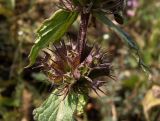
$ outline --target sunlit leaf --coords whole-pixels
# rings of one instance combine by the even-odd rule
[[[49,97],[43,104],[43,105],[38,108],[34,110],[34,117],[36,121],[75,121],[74,117],[74,113],[81,113],[83,112],[83,108],[86,103],[86,98],[83,97],[83,95],[78,95],[74,93],[69,93],[71,94],[67,95],[65,99],[63,100],[64,97],[63,96],[59,96],[55,95],[56,91],[49,96]]]
[[[30,62],[29,66],[30,66],[35,63],[36,57],[37,57],[40,50],[45,47],[51,42],[53,42],[54,43],[59,41],[60,39],[68,29],[71,25],[76,19],[78,15],[78,13],[76,12],[70,12],[63,10],[59,10],[53,14],[50,18],[46,20],[38,30],[37,33],[37,38],[35,43],[32,48],[29,56],[30,60]]]

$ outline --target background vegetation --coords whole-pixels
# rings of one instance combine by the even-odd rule
[[[114,67],[113,75],[116,75],[116,81],[109,81],[106,89],[109,93],[107,96],[103,95],[100,97],[93,93],[90,94],[92,98],[90,98],[85,110],[85,115],[77,117],[77,120],[82,121],[160,121],[160,53],[160,0],[135,0],[137,5],[133,6],[128,5],[125,18],[125,23],[121,27],[131,35],[141,48],[143,58],[146,64],[150,66],[151,74],[149,74],[140,69],[136,60],[132,57],[131,53],[125,45],[116,34],[105,28],[101,24],[97,24],[98,29],[96,30],[92,27],[89,28],[89,39],[91,42],[96,41],[100,43],[103,49],[107,50],[111,55],[112,62]],[[31,47],[34,42],[36,29],[40,26],[42,22],[52,14],[57,8],[56,6],[57,0],[22,0],[18,1],[12,0],[0,0],[0,121],[33,121],[32,110],[36,107],[38,107],[51,92],[53,88],[46,78],[44,74],[37,69],[30,69],[32,68],[24,69],[24,68],[28,63],[28,57]],[[76,22],[69,32],[69,34],[74,34],[77,30],[78,23]]]

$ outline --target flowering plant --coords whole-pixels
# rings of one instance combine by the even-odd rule
[[[37,32],[37,38],[35,43],[32,48],[29,56],[30,60],[29,66],[34,64],[38,55],[39,51],[46,47],[48,48],[43,51],[45,57],[41,57],[40,64],[39,66],[44,72],[52,83],[57,87],[45,102],[42,106],[34,110],[35,119],[39,121],[70,121],[74,120],[74,114],[81,114],[87,101],[90,90],[94,90],[98,95],[97,90],[106,93],[100,87],[105,85],[108,80],[100,80],[97,78],[101,77],[106,76],[114,79],[111,73],[112,71],[112,65],[108,58],[107,54],[101,50],[95,42],[95,46],[89,46],[87,42],[87,31],[89,20],[91,16],[102,22],[102,23],[106,25],[124,40],[135,53],[138,57],[140,65],[145,66],[142,61],[138,47],[135,42],[131,39],[129,35],[111,21],[106,15],[109,14],[113,15],[118,24],[123,24],[123,12],[125,5],[125,0],[60,0],[59,10],[54,13],[51,17],[44,22]],[[66,39],[62,39],[62,36],[66,33],[68,29],[77,19],[78,15],[80,15],[80,24],[78,36],[74,37],[70,37]]]

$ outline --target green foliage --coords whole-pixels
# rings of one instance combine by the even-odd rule
[[[70,12],[63,10],[59,10],[53,14],[48,20],[46,20],[38,30],[37,32],[37,36],[38,36],[34,45],[31,50],[29,57],[30,58],[30,62],[29,66],[30,66],[35,63],[36,57],[37,57],[40,50],[48,45],[50,42],[55,43],[59,41],[60,41],[60,39],[68,29],[72,23],[76,20],[78,13],[76,12]]]
[[[30,62],[29,66],[30,66],[35,63],[36,57],[37,57],[40,50],[47,46],[51,42],[54,44],[59,41],[60,41],[60,39],[63,35],[68,29],[71,24],[75,21],[78,15],[78,12],[70,12],[63,10],[59,10],[53,14],[49,19],[45,21],[42,25],[37,31],[37,36],[38,36],[35,43],[32,48],[29,56],[30,60]],[[56,96],[54,93],[57,93],[55,92],[52,94],[50,96],[42,106],[38,108],[34,111],[36,121],[45,121],[49,120],[50,121],[70,121],[74,120],[73,115],[75,111],[83,112],[83,106],[84,106],[86,102],[84,101],[81,102],[73,92],[69,93],[66,98],[62,101],[62,97],[60,96]],[[131,49],[133,49],[138,58],[140,65],[145,66],[140,56],[140,54],[139,49],[137,45],[131,38],[131,37],[109,19],[105,15],[105,13],[104,13],[100,11],[96,12],[93,12],[92,15],[106,25],[115,32],[116,32],[118,36],[128,44]],[[74,1],[74,4],[78,4],[78,2],[83,6],[88,5],[86,4],[89,2],[84,0],[82,1]],[[79,103],[81,103],[84,105],[79,105]],[[81,14],[85,15],[85,12]],[[83,30],[85,28],[79,28]],[[85,27],[88,28],[87,24]],[[83,33],[81,34],[85,34],[87,33]],[[66,5],[69,4],[68,2]],[[122,23],[122,21],[119,22]],[[81,8],[84,9],[83,7]],[[81,12],[83,11],[78,11]],[[84,24],[86,23],[81,23]],[[68,113],[63,113],[66,112]]]
[[[108,16],[107,18],[104,13],[99,11],[100,12],[95,12],[94,15],[96,18],[106,25],[115,32],[116,32],[117,35],[123,39],[121,40],[123,40],[128,44],[130,48],[135,50],[138,51],[139,51],[137,44],[132,40],[132,38],[119,27],[113,23],[109,18],[108,20]]]
[[[101,121],[101,118],[95,116],[100,112],[103,121],[112,121],[114,118],[120,121],[125,120],[129,121],[133,120],[142,121],[146,121],[145,116],[150,118],[151,121],[159,121],[159,98],[155,97],[151,88],[152,83],[154,82],[159,85],[159,74],[160,50],[159,46],[160,42],[160,11],[159,0],[150,0],[146,2],[146,0],[141,0],[135,17],[129,17],[126,25],[125,26],[126,31],[134,38],[135,42],[125,41],[130,46],[136,42],[143,50],[143,54],[144,62],[151,66],[152,74],[151,78],[149,78],[137,68],[137,62],[132,58],[130,58],[131,53],[126,49],[124,44],[118,41],[120,39],[103,26],[98,27],[95,29],[89,26],[89,33],[92,35],[87,38],[98,42],[97,35],[94,31],[98,31],[98,38],[103,38],[104,30],[110,37],[103,42],[104,49],[113,51],[112,55],[113,59],[113,63],[118,81],[112,85],[108,84],[107,91],[109,89],[110,95],[99,97],[92,93],[89,96],[94,97],[93,102],[89,102],[85,111],[86,118],[80,118],[80,120],[85,121],[89,120],[94,121],[96,120]],[[31,69],[29,72],[24,70],[24,73],[20,73],[23,68],[27,63],[26,60],[32,44],[34,42],[33,38],[36,27],[41,25],[41,21],[47,17],[50,13],[50,11],[54,11],[54,2],[43,0],[38,0],[30,9],[30,10],[22,14],[13,14],[18,10],[26,9],[27,3],[31,0],[16,1],[16,9],[11,9],[11,0],[0,0],[0,14],[1,18],[0,25],[0,37],[1,41],[0,46],[0,87],[0,121],[16,121],[23,120],[26,113],[32,113],[31,109],[24,110],[23,107],[29,106],[32,107],[38,107],[44,100],[50,89],[50,84],[46,83],[46,79],[43,74]],[[79,105],[76,110],[74,105],[70,105],[74,109],[81,113],[84,111],[83,109],[86,102],[81,95],[82,100],[76,105]],[[21,93],[27,89],[28,93],[32,95],[32,101],[27,103],[23,102],[28,100],[23,97],[27,94]],[[64,100],[54,97],[55,100],[61,101],[58,106],[68,106],[66,108],[73,113],[67,103],[64,103]],[[30,121],[33,115],[28,116],[24,118]],[[39,111],[36,111],[37,121],[40,116],[38,115]],[[49,114],[55,114],[54,108]],[[109,28],[119,35],[111,26]],[[18,43],[21,43],[21,48],[17,47]],[[78,4],[78,0],[72,0],[77,4]],[[109,23],[113,21],[107,16],[110,22]],[[39,33],[43,34],[42,29]],[[123,41],[123,35],[118,37],[121,37]],[[68,96],[65,101],[69,100]],[[72,102],[76,103],[76,99]],[[93,103],[96,99],[97,103]],[[98,2],[100,0],[93,0]],[[78,28],[77,24],[74,25]],[[1,4],[2,1],[5,4]],[[106,21],[101,23],[107,23]],[[41,108],[44,108],[42,104]],[[88,109],[91,105],[91,109]],[[20,82],[19,77],[21,77]]]
[[[33,112],[35,116],[34,117],[36,121],[75,121],[74,114],[74,113],[78,111],[78,113],[83,113],[83,109],[84,105],[86,105],[87,98],[82,95],[76,94],[73,92],[66,96],[64,100],[64,96],[58,96],[57,97],[56,92],[57,94],[56,89],[43,104],[43,105],[38,108],[33,111],[35,112]]]
[[[93,13],[96,18],[106,25],[118,35],[122,40],[126,42],[133,51],[132,51],[135,57],[138,61],[140,66],[145,70],[143,71],[149,71],[149,69],[145,64],[143,61],[143,60],[140,53],[139,48],[135,41],[125,32],[119,27],[113,23],[109,18],[108,20],[108,16],[107,18],[104,13],[99,11],[100,12],[95,12]]]

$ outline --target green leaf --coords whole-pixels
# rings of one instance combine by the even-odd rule
[[[29,57],[30,61],[30,65],[29,63],[28,67],[34,64],[37,56],[38,56],[39,51],[46,46],[51,42],[55,43],[59,41],[60,41],[60,39],[72,24],[76,19],[78,15],[78,13],[76,12],[70,12],[63,10],[59,10],[53,14],[49,19],[47,19],[37,31],[37,38],[35,43],[32,48]]]
[[[116,33],[120,38],[121,36],[121,39],[128,43],[129,47],[131,47],[133,49],[138,50],[138,46],[137,45],[128,34],[124,32],[121,28],[117,26],[109,19],[108,20],[108,16],[107,18],[103,12],[94,12],[93,14],[96,18],[109,27],[115,32],[116,32]]]
[[[59,96],[55,95],[56,91],[54,91],[49,97],[43,104],[43,105],[38,108],[34,110],[33,115],[34,113],[34,119],[37,121],[75,121],[74,117],[74,113],[82,113],[83,108],[86,103],[86,98],[84,98],[85,96],[79,94],[71,93],[69,95],[68,94],[64,100],[63,101],[63,96]]]
[[[150,70],[144,63],[141,57],[141,56],[138,45],[137,45],[133,39],[125,32],[119,27],[114,24],[108,17],[106,17],[104,12],[98,11],[99,12],[94,12],[93,15],[100,21],[106,25],[118,35],[122,40],[126,42],[133,51],[138,58],[137,57],[140,66],[141,66],[143,70],[144,68],[144,71],[150,71]]]

